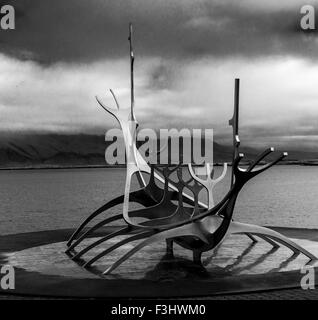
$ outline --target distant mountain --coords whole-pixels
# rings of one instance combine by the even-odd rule
[[[68,135],[58,134],[7,134],[0,137],[0,168],[37,167],[101,166],[106,165],[105,160],[105,149],[113,142],[106,142],[103,135],[95,135],[73,134]],[[232,150],[231,146],[226,146],[214,142],[214,162],[230,162],[232,158]],[[290,151],[288,159],[295,161],[299,161],[305,159],[311,161],[318,159],[318,152],[310,152]],[[259,152],[251,148],[241,148],[240,151],[245,153],[246,158],[252,158]],[[183,148],[180,148],[180,154]]]
[[[16,135],[0,137],[0,167],[30,167],[73,166],[100,165],[105,165],[104,154],[107,145],[104,140],[104,136],[90,135],[70,135],[48,134],[26,134],[22,135]]]

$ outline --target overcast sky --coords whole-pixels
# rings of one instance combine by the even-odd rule
[[[16,30],[8,31],[0,30],[0,119],[1,130],[102,133],[108,128],[115,126],[115,121],[97,105],[94,96],[99,94],[111,107],[113,103],[108,89],[113,88],[122,107],[129,107],[129,87],[128,22],[133,21],[134,30],[136,117],[143,128],[201,127],[213,128],[218,141],[229,141],[232,135],[227,121],[232,115],[234,78],[241,78],[241,141],[249,145],[265,145],[318,148],[318,32],[305,33],[299,28],[300,7],[305,4],[313,4],[318,14],[318,1],[303,0],[233,0],[229,1],[193,0],[164,1],[154,0],[53,0],[29,0],[9,1],[0,1],[0,5],[12,3],[16,9]]]

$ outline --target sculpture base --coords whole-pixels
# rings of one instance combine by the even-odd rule
[[[193,263],[191,252],[176,245],[174,247],[174,258],[165,254],[165,242],[146,247],[128,260],[110,275],[103,276],[102,272],[127,250],[131,249],[132,243],[107,256],[89,269],[81,268],[81,262],[73,262],[64,252],[66,248],[66,242],[73,229],[57,230],[11,235],[0,237],[0,265],[9,264],[15,267],[16,275],[16,289],[12,291],[1,291],[6,294],[64,297],[88,297],[101,298],[124,297],[183,297],[206,296],[299,287],[302,275],[299,270],[310,260],[302,254],[296,255],[286,247],[274,248],[269,244],[261,240],[255,244],[244,235],[235,235],[228,237],[215,253],[205,253],[202,260],[204,267]],[[318,255],[318,230],[291,229],[287,228],[271,228],[291,238],[297,243],[314,254]],[[105,228],[91,238],[84,241],[89,242],[114,230],[114,228]],[[86,261],[100,250],[105,248],[105,244],[94,249],[84,257]]]

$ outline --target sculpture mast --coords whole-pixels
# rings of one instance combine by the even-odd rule
[[[129,37],[128,37],[130,53],[130,70],[131,90],[131,118],[130,120],[136,124],[136,129],[137,131],[138,124],[134,114],[134,106],[135,102],[134,95],[134,57],[132,41],[133,33],[133,27],[131,21],[129,24]],[[140,171],[139,170],[136,174],[136,175],[138,182],[141,187],[145,187],[147,185],[146,184]],[[137,136],[135,136],[136,142],[135,140],[137,146]]]
[[[129,23],[129,37],[128,37],[130,49],[130,62],[131,88],[131,120],[134,121],[135,121],[134,110],[134,102],[135,104],[134,97],[134,56],[132,43],[133,29],[132,23]]]
[[[240,79],[236,78],[235,81],[234,103],[234,111],[233,116],[229,121],[229,125],[231,125],[233,129],[233,144],[232,165],[231,186],[232,187],[234,183],[234,179],[233,164],[235,158],[237,157],[238,153],[238,149],[240,144],[239,133],[239,95],[240,83]]]

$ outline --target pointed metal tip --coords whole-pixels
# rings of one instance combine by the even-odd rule
[[[103,275],[106,275],[111,272],[112,268],[110,267],[106,269],[103,273]]]
[[[132,32],[133,26],[132,22],[129,22],[129,33],[128,40],[130,41],[132,40],[131,36],[132,38]]]
[[[95,98],[99,105],[103,107],[104,108],[102,105],[102,104],[97,94],[96,96],[95,94]]]

